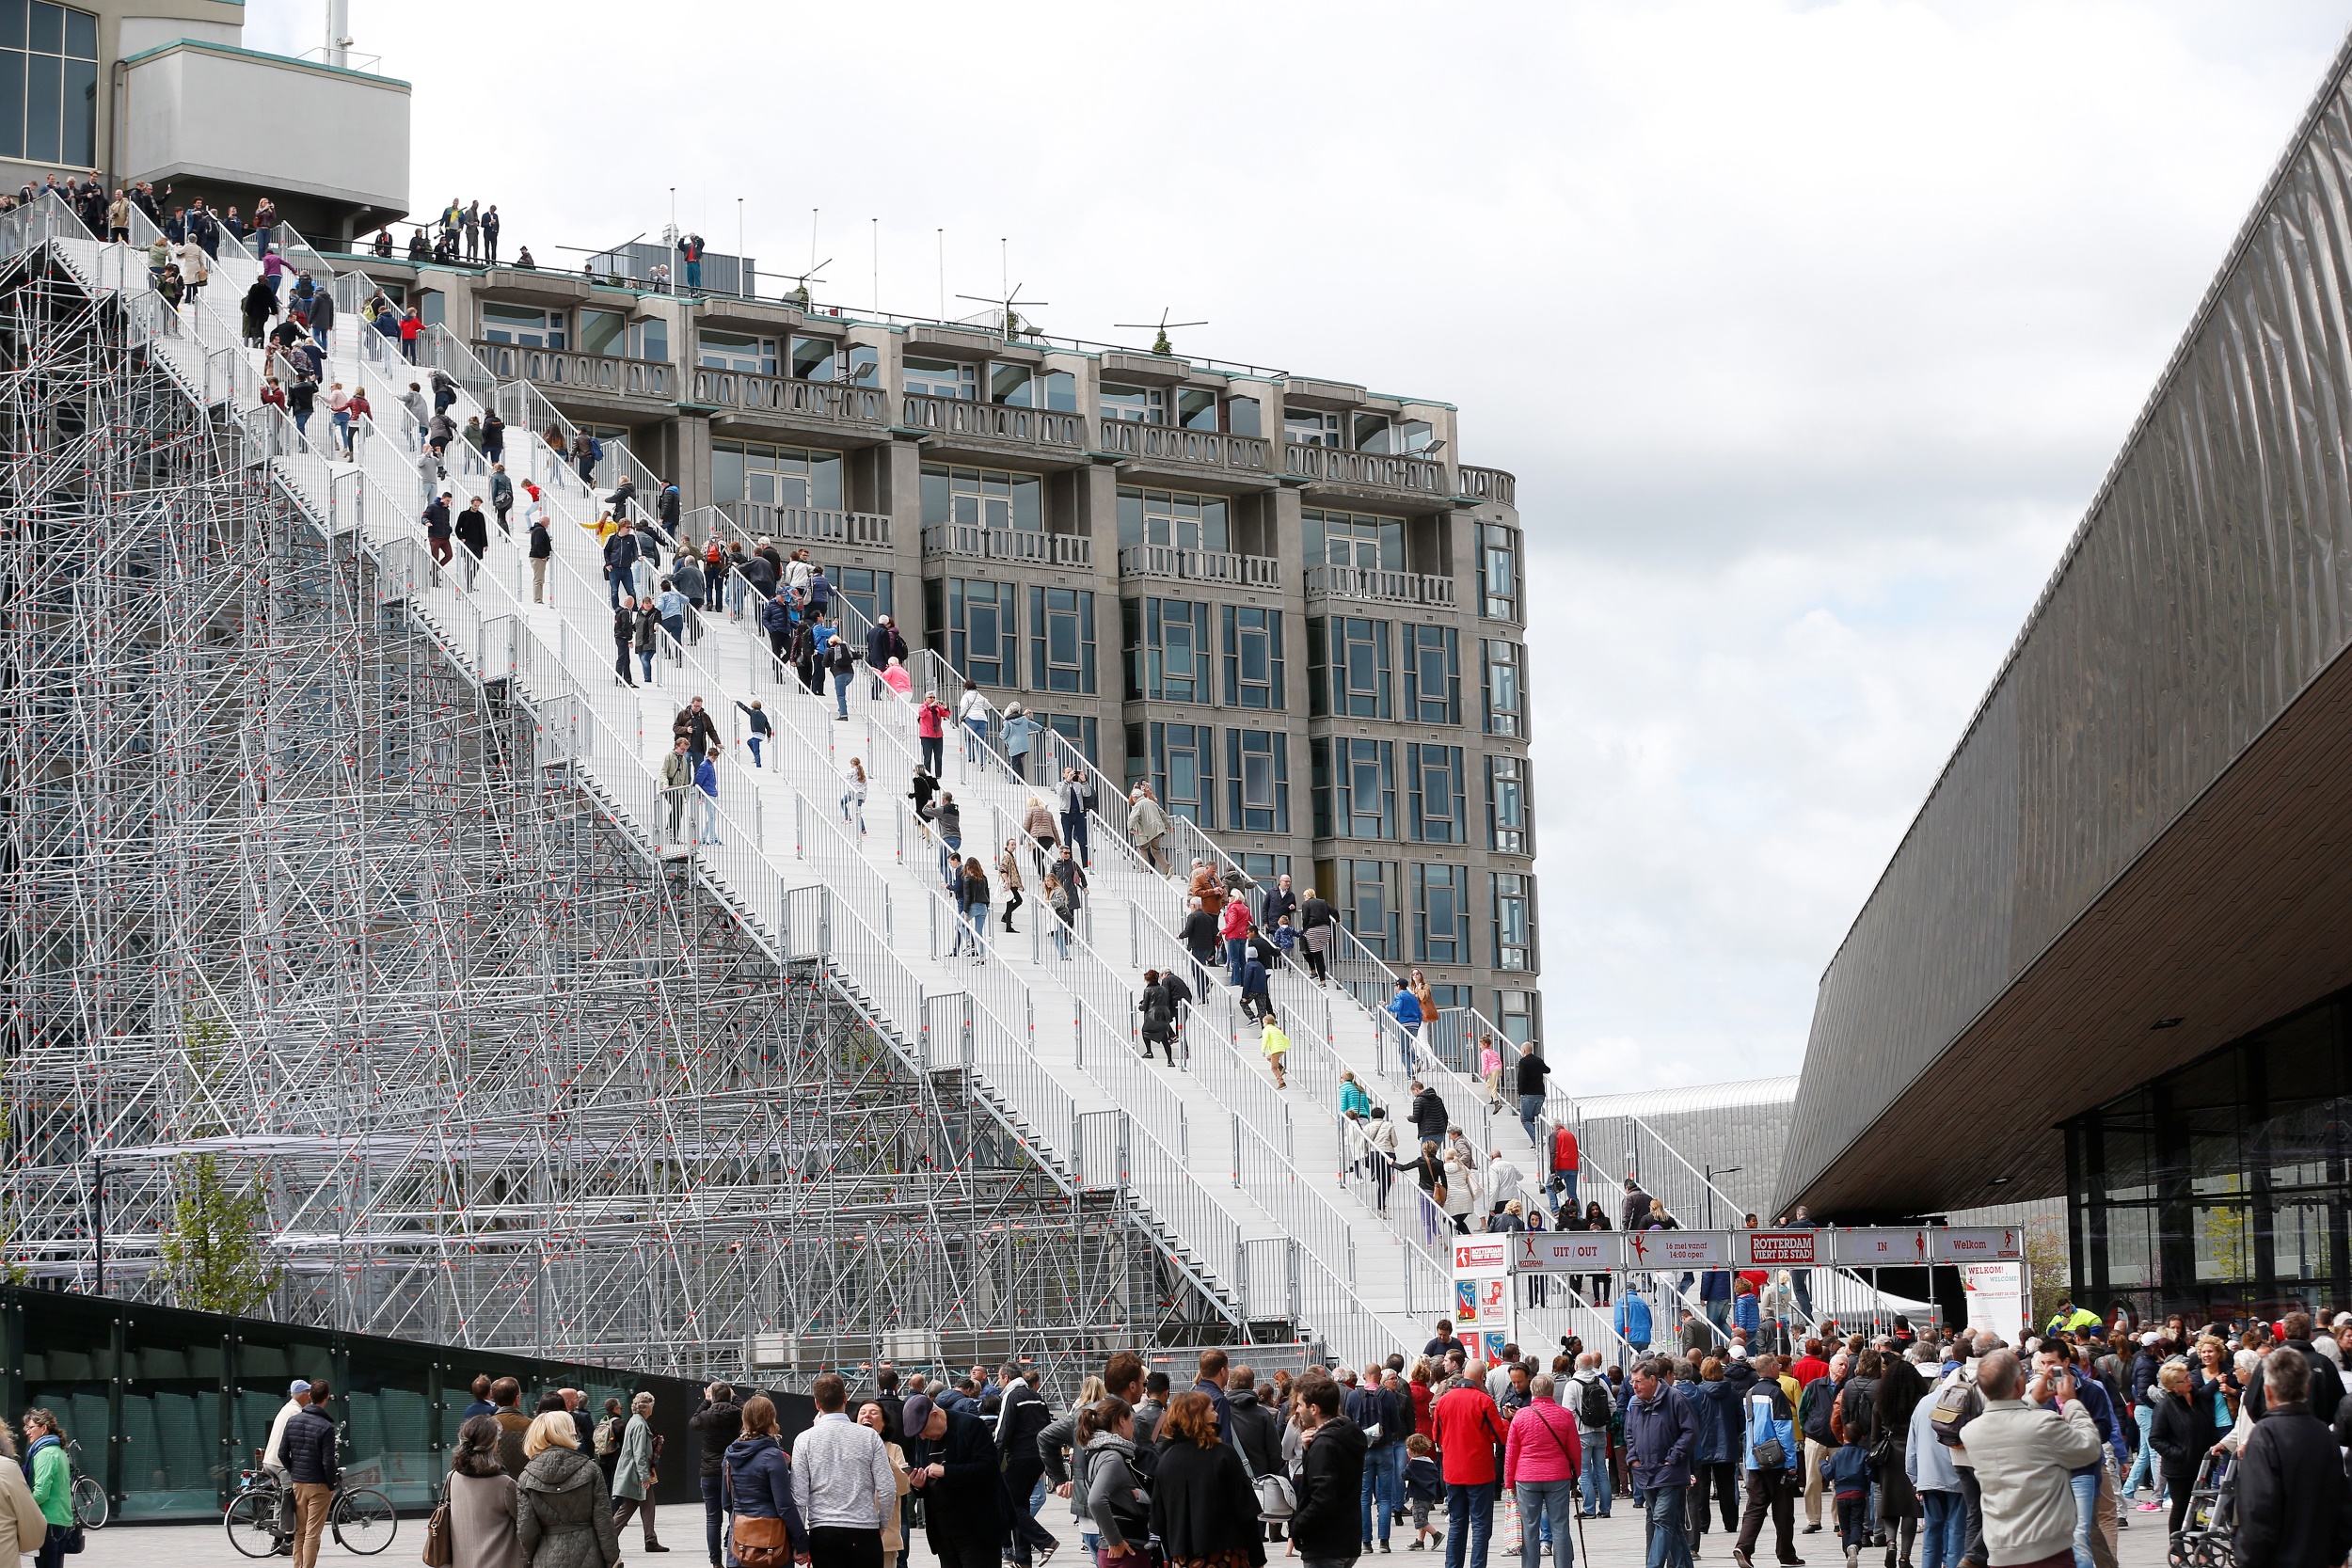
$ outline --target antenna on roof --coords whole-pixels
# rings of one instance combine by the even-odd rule
[[[1033,336],[1037,330],[1032,324],[1025,324],[1016,309],[1047,306],[1051,302],[1025,300],[1020,297],[1021,285],[1014,285],[1006,290],[1002,299],[958,293],[957,297],[997,306],[1001,314],[999,320],[1003,338],[1009,342],[1016,341],[1025,327]]]
[[[1172,323],[1168,319],[1173,308],[1164,308],[1162,315],[1157,323],[1114,323],[1116,326],[1130,328],[1156,327],[1156,337],[1151,352],[1160,356],[1170,356],[1174,353],[1168,335],[1168,328],[1172,325],[1180,328],[1209,325],[1206,321]]]

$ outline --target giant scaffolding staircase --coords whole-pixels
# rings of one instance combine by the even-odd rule
[[[253,255],[226,234],[203,296],[176,311],[147,287],[143,227],[129,245],[96,242],[54,198],[1,221],[11,252],[44,244],[93,293],[119,292],[127,326],[192,396],[230,413],[320,526],[354,537],[378,563],[383,583],[477,681],[505,683],[542,717],[556,765],[567,768],[649,855],[700,879],[775,958],[818,962],[916,1069],[964,1073],[980,1100],[1065,1191],[1115,1194],[1243,1334],[1294,1331],[1356,1364],[1417,1341],[1453,1298],[1444,1225],[1407,1180],[1378,1209],[1374,1183],[1356,1176],[1339,1099],[1343,1071],[1405,1118],[1415,1074],[1437,1089],[1476,1149],[1502,1148],[1535,1186],[1541,1163],[1514,1117],[1490,1115],[1482,1087],[1453,1067],[1483,1019],[1450,1015],[1416,1053],[1383,1011],[1393,974],[1342,930],[1329,988],[1292,972],[1273,977],[1276,1016],[1291,1041],[1288,1090],[1278,1092],[1259,1055],[1259,1033],[1214,970],[1184,1023],[1175,1064],[1140,1055],[1135,1001],[1144,968],[1193,968],[1175,938],[1185,889],[1152,868],[1126,838],[1120,789],[1057,735],[1041,736],[1033,778],[1087,770],[1111,813],[1089,821],[1092,859],[1076,929],[1061,952],[1041,902],[1024,907],[1018,935],[992,927],[984,958],[951,955],[960,922],[943,889],[940,852],[902,793],[918,753],[910,703],[862,673],[851,684],[847,722],[772,655],[751,617],[694,615],[683,641],[662,635],[649,687],[618,680],[597,524],[604,491],[629,476],[640,499],[623,503],[642,531],[660,481],[618,445],[585,481],[546,437],[579,435],[529,383],[499,383],[443,328],[427,330],[415,365],[359,315],[374,286],[283,232],[289,281],[302,270],[342,308],[324,382],[365,388],[374,417],[357,421],[349,457],[338,451],[323,396],[306,436],[262,396],[263,354],[240,339],[237,302],[261,270]],[[539,485],[555,547],[545,604],[532,602],[526,531],[498,531],[477,571],[430,562],[419,513],[432,492],[488,496],[487,467],[461,439],[448,450],[445,484],[420,451],[399,397],[437,368],[456,383],[455,421],[499,410],[510,478]],[[739,744],[722,751],[715,840],[688,844],[695,813],[660,780],[675,714],[694,696],[739,740],[745,705],[759,701],[774,730],[759,768]],[[961,805],[965,853],[991,868],[1036,794],[1053,805],[1053,786],[1018,778],[998,752],[952,736],[944,783]],[[1545,1319],[1598,1345],[1613,1338],[1597,1315],[1556,1286]],[[1181,820],[1171,840],[1176,865],[1234,863],[1206,835]],[[932,653],[912,658],[916,688],[958,696],[962,679]],[[871,776],[862,820],[843,803],[851,757]],[[861,619],[838,598],[849,636],[862,643]],[[728,526],[706,511],[683,533]],[[1040,879],[1025,850],[1025,880],[1033,897]]]

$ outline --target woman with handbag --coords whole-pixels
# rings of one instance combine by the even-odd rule
[[[1260,1522],[1260,1499],[1239,1452],[1221,1440],[1216,1410],[1206,1394],[1192,1389],[1177,1396],[1158,1428],[1162,1447],[1152,1489],[1150,1523],[1172,1568],[1263,1568],[1266,1559]]]
[[[531,1568],[615,1568],[622,1557],[602,1473],[592,1457],[579,1452],[577,1427],[567,1413],[550,1412],[534,1417],[523,1441],[527,1464],[516,1483],[518,1544]]]
[[[793,1498],[790,1457],[782,1446],[775,1405],[765,1395],[755,1395],[743,1403],[741,1435],[727,1448],[722,1466],[723,1500],[735,1520],[729,1544],[735,1560],[745,1568],[789,1568],[795,1556],[809,1552],[807,1530]]]
[[[1136,1466],[1133,1410],[1124,1400],[1107,1396],[1080,1412],[1075,1435],[1080,1449],[1088,1454],[1086,1505],[1100,1543],[1096,1556],[1097,1568],[1120,1560],[1136,1560],[1128,1568],[1136,1568],[1150,1560],[1151,1498]]]
[[[460,1428],[444,1502],[435,1514],[434,1524],[443,1527],[449,1555],[439,1560],[450,1568],[525,1568],[518,1532],[518,1496],[516,1482],[500,1463],[499,1447],[502,1430],[495,1416],[476,1416],[466,1420]],[[426,1561],[430,1563],[435,1530],[429,1526]]]

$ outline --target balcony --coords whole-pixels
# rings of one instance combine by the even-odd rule
[[[1308,597],[1329,596],[1377,602],[1453,608],[1456,602],[1453,578],[1385,569],[1370,569],[1327,564],[1308,567],[1305,576],[1305,593]]]
[[[892,520],[889,515],[727,500],[717,507],[742,534],[888,550],[892,544]]]
[[[665,361],[643,360],[475,340],[470,346],[485,367],[501,381],[523,380],[574,391],[675,401],[678,383],[676,368]]]
[[[929,525],[923,530],[922,542],[925,556],[947,556],[1051,566],[1088,568],[1091,566],[1090,538],[1083,535],[1062,534],[969,524],[949,523]]]
[[[1443,461],[1413,456],[1347,451],[1334,447],[1311,446],[1285,441],[1284,446],[1284,477],[1310,484],[1347,487],[1446,499],[1452,494]]]
[[[727,413],[751,416],[774,415],[841,424],[882,426],[886,422],[887,396],[882,388],[832,382],[807,381],[698,366],[692,372],[693,403]]]
[[[1504,470],[1463,465],[1457,467],[1457,494],[1473,501],[1491,501],[1506,506],[1515,506],[1516,480],[1514,475]]]
[[[1270,443],[1265,439],[1105,418],[1100,420],[1100,451],[1140,462],[1229,470],[1252,476],[1270,477]]]
[[[1238,588],[1279,590],[1279,562],[1269,558],[1146,544],[1123,547],[1118,556],[1120,575],[1222,584]]]
[[[1061,450],[1065,455],[1075,456],[1085,450],[1086,421],[1079,414],[1005,405],[921,394],[904,394],[901,399],[901,426],[951,441],[976,439],[996,444]]]

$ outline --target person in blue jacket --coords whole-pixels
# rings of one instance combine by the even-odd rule
[[[1768,1513],[1773,1525],[1776,1560],[1785,1565],[1799,1561],[1793,1544],[1794,1501],[1802,1486],[1803,1443],[1787,1393],[1778,1380],[1782,1366],[1777,1356],[1766,1354],[1756,1361],[1756,1379],[1745,1391],[1743,1410],[1744,1436],[1741,1458],[1747,1483],[1744,1507],[1733,1557],[1735,1563],[1747,1564],[1756,1545]]]
[[[1639,1354],[1647,1351],[1652,1336],[1652,1320],[1649,1306],[1637,1290],[1629,1288],[1622,1292],[1614,1309],[1613,1326],[1618,1336]]]
[[[1401,1053],[1404,1069],[1408,1073],[1415,1071],[1414,1042],[1423,1022],[1419,1002],[1410,990],[1406,979],[1401,976],[1395,980],[1395,990],[1386,1008],[1401,1027],[1405,1036]]]

